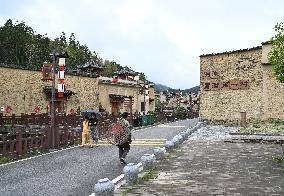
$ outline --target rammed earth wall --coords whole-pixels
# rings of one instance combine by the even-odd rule
[[[284,84],[277,82],[272,73],[272,67],[266,63],[263,63],[264,59],[268,60],[263,54],[262,48],[265,46],[261,46],[249,49],[230,52],[226,52],[218,54],[200,55],[201,91],[201,101],[200,114],[202,118],[214,121],[238,121],[240,118],[240,112],[246,112],[248,119],[260,119],[277,118],[284,119]],[[266,46],[264,55],[267,55],[267,48]]]

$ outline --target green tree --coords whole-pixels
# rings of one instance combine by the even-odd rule
[[[46,61],[46,62],[50,61],[50,56],[51,50],[50,45],[51,41],[46,35],[36,34],[38,35],[34,35],[31,43],[28,50],[29,54],[28,55],[28,65],[27,67],[38,69],[40,69],[42,65],[42,63]]]
[[[103,75],[107,77],[112,77],[114,72],[118,71],[120,68],[121,70],[121,68],[120,64],[117,64],[117,63],[113,61],[105,60],[104,62],[102,74]]]
[[[159,108],[160,110],[161,106],[160,96],[155,96],[155,106],[158,110]]]
[[[17,22],[13,24],[12,20],[8,19],[4,26],[0,27],[0,63],[9,64],[15,64],[22,67],[33,69],[39,69],[43,61],[49,60],[50,46],[50,39],[45,35],[35,34],[32,28],[28,26],[23,22]]]
[[[187,116],[187,112],[185,108],[180,106],[177,106],[174,110],[174,114],[173,114],[175,118],[180,119],[185,119]]]
[[[139,80],[146,81],[147,79],[146,75],[143,73],[142,72],[139,76]]]
[[[91,60],[92,60],[92,53],[86,45],[81,45],[76,39],[74,33],[72,33],[69,38],[69,40],[67,48],[67,52],[69,56],[69,57],[67,60],[68,65],[70,68],[74,68],[79,65],[84,64]]]
[[[51,51],[50,52],[53,50],[60,51],[66,51],[68,46],[67,39],[66,41],[66,36],[64,32],[63,31],[60,37],[61,38],[56,38],[51,42],[51,46],[50,47]]]
[[[275,36],[271,38],[272,44],[272,48],[268,56],[269,63],[273,65],[273,70],[276,77],[280,82],[284,83],[284,26],[283,22],[279,22],[281,23],[277,23],[274,27],[275,32],[276,30],[276,34]]]
[[[75,37],[74,32],[70,35],[69,39],[66,38],[66,34],[63,31],[60,37],[53,40],[47,37],[47,35],[36,34],[34,30],[23,22],[16,22],[14,25],[13,22],[10,18],[3,26],[0,26],[0,63],[5,64],[14,64],[20,66],[24,68],[33,69],[40,69],[44,61],[51,62],[50,54],[54,49],[58,52],[67,52],[69,57],[66,63],[69,69],[73,69],[80,65],[84,64],[90,61],[94,61],[98,64],[103,66],[103,75],[105,76],[112,77],[114,72],[121,70],[122,66],[114,61],[104,60],[100,57],[99,57],[95,51],[92,53],[89,48],[85,44],[81,44]],[[146,76],[143,72],[140,78],[146,80]]]
[[[4,26],[0,28],[0,46],[1,44],[0,58],[1,62],[8,64],[15,64],[19,65],[26,66],[28,65],[28,61],[29,49],[31,43],[33,39],[33,35],[34,33],[32,28],[27,26],[24,22],[16,23],[15,26],[10,18],[4,25]]]
[[[99,65],[103,66],[104,62],[104,60],[100,57],[99,56],[94,50],[92,57],[92,61],[93,60]]]

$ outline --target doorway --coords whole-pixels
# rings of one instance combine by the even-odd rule
[[[117,115],[119,114],[119,108],[120,102],[111,102],[111,110],[112,114]]]

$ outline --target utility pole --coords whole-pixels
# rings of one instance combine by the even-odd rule
[[[52,57],[52,92],[51,109],[51,125],[50,129],[51,133],[51,148],[54,149],[55,147],[55,76],[56,60],[56,55],[55,50],[53,50]]]
[[[144,102],[144,112],[143,110],[145,116],[146,113],[146,99],[145,90],[146,92],[145,83],[145,77],[144,80],[143,90]]]

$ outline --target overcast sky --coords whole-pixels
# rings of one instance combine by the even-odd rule
[[[93,51],[95,51],[104,59],[114,60],[123,66],[128,66],[137,71],[145,73],[150,81],[181,89],[190,88],[199,84],[199,55],[248,48],[261,45],[261,42],[266,41],[274,35],[273,26],[278,22],[284,21],[284,0],[278,0],[0,0],[0,23],[1,27],[9,18],[15,21],[23,21],[38,33],[43,34],[47,33],[50,38],[60,37],[62,31],[66,32],[67,38],[73,32],[80,43],[85,44]]]

